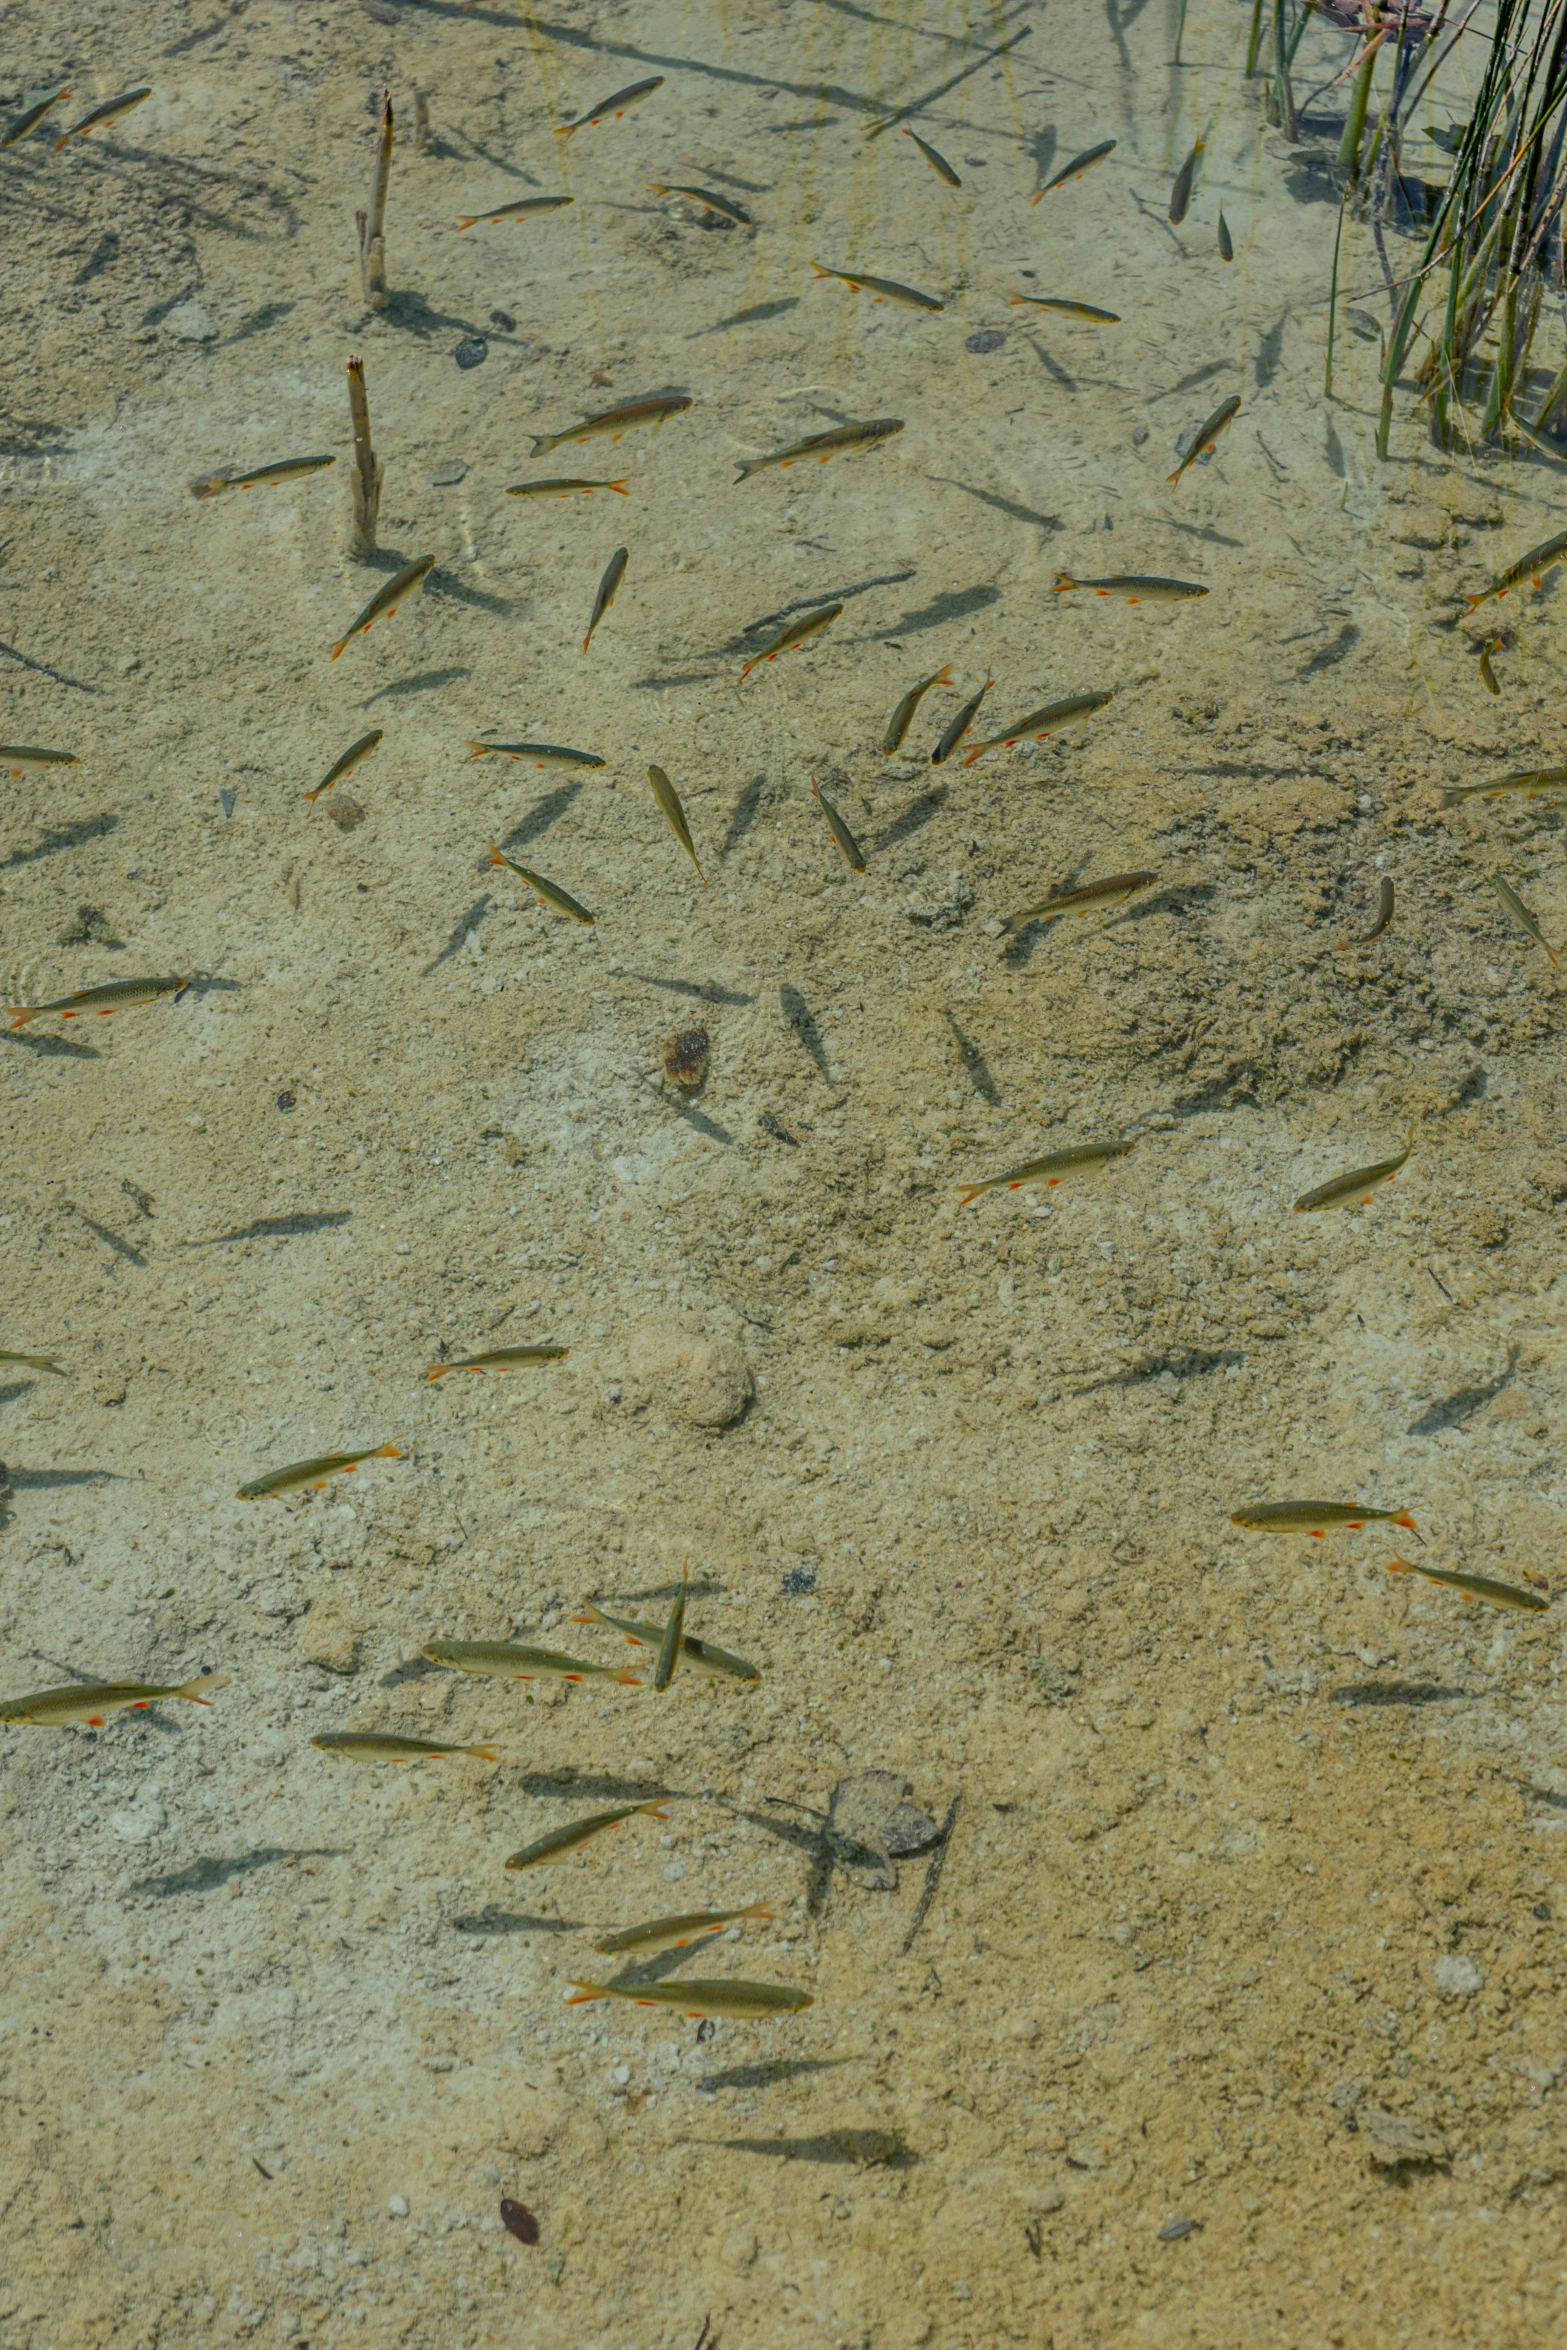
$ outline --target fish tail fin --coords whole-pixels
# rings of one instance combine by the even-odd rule
[[[1166,478],[1167,485],[1174,485],[1178,483],[1184,470],[1184,464]]]
[[[1404,1574],[1413,1573],[1419,1571],[1410,1563],[1399,1558],[1387,1563],[1387,1572],[1395,1574]]]
[[[14,1015],[8,1024],[12,1030],[22,1028],[38,1015],[42,1007],[9,1007]]]
[[[458,216],[457,227],[459,233],[469,229],[475,225],[479,216]]]
[[[596,1604],[590,1602],[585,1605],[584,1611],[570,1619],[575,1624],[603,1623],[607,1620]]]
[[[625,477],[619,480],[611,480],[607,485],[611,491],[630,497],[630,494]]]
[[[554,436],[548,435],[530,436],[532,445],[531,454],[536,456],[544,452],[554,444]]]
[[[960,1207],[970,1204],[979,1197],[985,1187],[981,1185],[962,1189],[957,1203]]]
[[[1057,574],[1052,592],[1064,592],[1076,588],[1079,584],[1073,576],[1066,572],[1062,572]]]
[[[450,1366],[442,1362],[428,1367],[424,1376],[426,1383],[432,1382],[445,1375]]]
[[[744,682],[757,664],[754,660],[745,663],[740,674],[739,682]]]
[[[934,684],[951,682],[952,663],[948,662],[937,672],[930,683]]]
[[[401,1459],[405,1457],[403,1451],[393,1443],[389,1443],[377,1449],[367,1457],[376,1458],[381,1457],[393,1459]]]
[[[487,863],[499,866],[507,866],[510,862],[496,844],[492,844],[487,857]]]
[[[478,1759],[482,1759],[488,1762],[495,1762],[499,1759],[496,1749],[490,1745],[471,1745],[462,1750]]]
[[[758,1902],[737,1914],[740,1916],[760,1920],[773,1920],[777,1913],[762,1902]]]
[[[567,136],[569,138],[579,126],[575,123],[555,127],[555,135]]]
[[[737,476],[737,481],[742,481],[747,478],[755,471],[760,469],[760,461],[739,461],[739,470]]]
[[[222,1673],[200,1675],[180,1686],[172,1693],[202,1705],[210,1702],[203,1692],[227,1685],[230,1676]]]
[[[1048,191],[1042,188],[1035,192],[1031,199],[1031,206],[1036,206],[1041,201],[1044,194]]]
[[[620,1685],[638,1687],[643,1685],[639,1677],[628,1672],[621,1672],[610,1676]]]
[[[667,1799],[659,1798],[650,1801],[638,1807],[639,1811],[651,1816],[661,1819],[667,1819],[668,1814],[662,1807],[663,1802]]]
[[[1391,1522],[1410,1531],[1417,1531],[1416,1523],[1411,1514],[1406,1511],[1396,1514]]]
[[[304,800],[310,804],[314,804],[327,787],[323,785],[315,788],[302,795]]]
[[[813,260],[810,264],[816,279],[823,280],[833,277],[836,273],[825,268]]]
[[[340,658],[350,638],[346,636],[334,644],[331,648],[331,657],[334,662]]]
[[[605,1987],[584,1983],[571,1979],[571,1986],[576,1995],[567,2001],[567,2005],[585,2004],[610,1996]]]

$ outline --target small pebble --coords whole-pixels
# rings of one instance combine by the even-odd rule
[[[537,2245],[540,2239],[539,2223],[534,2214],[524,2205],[510,2198],[503,2198],[499,2207],[500,2217],[504,2226],[519,2242],[530,2246]]]
[[[695,1027],[667,1038],[662,1048],[662,1060],[665,1073],[671,1081],[687,1089],[699,1088],[707,1074],[710,1055],[710,1039],[706,1029]]]
[[[516,322],[512,315],[503,310],[493,309],[489,315],[489,323],[498,330],[507,333],[515,332]]]
[[[216,339],[219,329],[211,313],[203,304],[193,300],[178,305],[166,315],[162,322],[164,331],[178,339],[194,343],[205,343]]]
[[[1167,2243],[1180,2240],[1197,2230],[1200,2224],[1192,2218],[1182,2216],[1174,2218],[1164,2224],[1158,2231],[1158,2241]]]
[[[222,788],[219,795],[223,814],[227,821],[232,818],[236,795],[231,789]]]
[[[276,1107],[281,1112],[292,1111],[296,1105],[296,1095],[291,1091],[282,1091],[276,1098]]]
[[[454,456],[442,460],[436,466],[431,477],[433,487],[453,486],[461,482],[469,469],[467,460]],[[465,362],[459,357],[459,365],[471,365],[477,362]]]
[[[458,343],[453,354],[458,369],[470,370],[482,364],[488,356],[488,342],[483,336],[466,336]]]
[[[393,2218],[404,2218],[409,2216],[410,2208],[408,2199],[399,2193],[389,2198],[388,2211]]]
[[[815,1592],[817,1581],[817,1571],[814,1566],[807,1565],[787,1570],[781,1580],[781,1586],[784,1593],[790,1596],[800,1596]]]
[[[965,349],[971,353],[978,355],[986,354],[1002,348],[1007,338],[1003,330],[992,328],[979,330],[966,338]]]

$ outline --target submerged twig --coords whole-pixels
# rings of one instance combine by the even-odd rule
[[[941,1829],[939,1839],[928,1869],[925,1883],[908,1932],[902,1947],[903,1954],[908,1954],[933,1902],[941,1877],[961,1799],[960,1789],[954,1795]]]
[[[384,91],[382,100],[379,134],[368,209],[356,214],[359,236],[359,253],[362,291],[368,306],[379,310],[388,307],[386,272],[385,211],[394,133],[393,112],[389,91]]]
[[[365,561],[376,553],[378,516],[384,473],[383,465],[373,451],[363,359],[351,354],[347,362],[349,395],[354,444],[354,465],[350,475],[353,509],[348,552],[354,560]]]

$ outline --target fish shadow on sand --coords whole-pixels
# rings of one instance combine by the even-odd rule
[[[255,1220],[249,1225],[202,1240],[182,1242],[180,1246],[189,1249],[205,1248],[264,1238],[287,1238],[341,1228],[352,1221],[353,1210],[292,1214]]]
[[[359,706],[367,710],[378,700],[390,698],[399,699],[438,689],[470,677],[472,671],[465,666],[453,665],[445,668],[426,671],[405,679],[398,680],[377,690]]]
[[[1481,1693],[1457,1687],[1428,1682],[1391,1681],[1342,1685],[1330,1692],[1329,1703],[1356,1708],[1459,1702],[1474,1702]]]
[[[0,872],[24,866],[103,837],[118,828],[120,817],[116,811],[104,811],[99,814],[64,825],[45,833],[30,847],[16,851],[0,861]]]
[[[791,2080],[834,2069],[860,2060],[849,2056],[830,2059],[775,2059],[737,2065],[705,2076],[697,2085],[705,2092],[714,2093],[730,2090],[745,2092],[777,2086]]]
[[[716,649],[717,655],[750,653],[754,639],[797,613],[820,609],[829,603],[845,603],[878,587],[903,583],[915,576],[915,570],[911,567],[897,573],[877,576],[846,587],[837,587],[798,599],[742,627],[738,634]],[[896,635],[897,630],[874,632],[877,639],[886,634]]]
[[[1000,1088],[978,1044],[961,1029],[949,1012],[945,1016],[966,1073],[979,1096],[993,1106],[999,1106],[1002,1098]]]
[[[174,1872],[135,1881],[130,1890],[159,1900],[213,1891],[232,1881],[275,1863],[315,1857],[340,1857],[347,1848],[297,1848],[266,1845],[233,1856],[201,1858]]]
[[[78,1209],[74,1211],[84,1226],[119,1258],[140,1268],[145,1268],[148,1260],[144,1254],[118,1234]],[[71,1203],[61,1203],[66,1207]]]
[[[10,1484],[14,1492],[32,1491],[53,1492],[105,1481],[126,1481],[121,1473],[92,1468],[76,1470],[50,1469],[31,1470],[13,1467],[10,1471]]]
[[[61,1057],[96,1060],[103,1057],[98,1049],[79,1041],[68,1034],[34,1033],[24,1030],[11,1031],[0,1026],[0,1038],[13,1045],[20,1046],[42,1057]]]
[[[872,855],[897,845],[922,829],[941,811],[948,797],[948,786],[939,785],[923,793],[870,845]]]
[[[527,1934],[555,1934],[585,1931],[585,1922],[549,1918],[502,1910],[489,1904],[483,1911],[452,1919],[453,1930],[471,1935],[500,1937]]]
[[[574,782],[560,786],[546,794],[498,844],[507,853],[527,846],[550,830],[560,817],[568,811],[584,787]]]
[[[1002,599],[1002,589],[992,584],[976,584],[963,590],[946,591],[924,606],[908,611],[893,625],[875,630],[866,638],[845,640],[851,643],[897,639],[953,623],[994,606]]]
[[[618,976],[715,1005],[749,1005],[756,1000],[754,996],[725,988],[716,982],[698,983],[646,974],[626,969]]]
[[[575,1773],[568,1769],[557,1774],[534,1772],[525,1774],[520,1781],[522,1791],[531,1796],[573,1801],[591,1799],[609,1804],[694,1799],[694,1791],[667,1786],[655,1781],[634,1780],[607,1773]]]
[[[0,1405],[16,1399],[26,1393],[37,1381],[29,1376],[10,1383],[0,1386]]]
[[[779,991],[780,1006],[786,1021],[822,1076],[830,1082],[832,1077],[831,1067],[822,1033],[804,998],[794,986],[786,984]]]
[[[810,2136],[791,2138],[737,2138],[724,2141],[690,2140],[684,2142],[710,2145],[720,2150],[752,2153],[781,2161],[904,2170],[915,2166],[921,2159],[897,2130],[865,2128],[834,2130]]]
[[[1405,1432],[1412,1437],[1428,1437],[1460,1425],[1482,1409],[1514,1381],[1521,1355],[1517,1347],[1510,1350],[1506,1366],[1500,1374],[1484,1385],[1463,1388],[1432,1404]]]
[[[475,929],[493,903],[492,897],[487,893],[462,916],[454,927],[445,946],[420,973],[421,978],[427,977],[461,950],[470,931]]]
[[[1066,527],[1061,516],[1042,513],[1015,500],[958,480],[953,477],[931,476],[932,480],[954,487],[971,497],[1016,521],[1048,531],[1057,532]]]
[[[752,306],[732,314],[697,332],[688,339],[698,339],[706,335],[728,331],[739,326],[766,322],[786,314],[799,306],[800,297],[788,297]]]

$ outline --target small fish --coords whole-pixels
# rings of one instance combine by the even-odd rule
[[[970,1204],[985,1194],[1003,1188],[1012,1189],[1039,1183],[1053,1189],[1069,1176],[1093,1171],[1129,1154],[1135,1146],[1134,1139],[1116,1138],[1071,1148],[1046,1155],[960,1191],[958,1206]]]
[[[438,560],[434,554],[417,558],[402,569],[376,593],[342,637],[330,648],[333,661],[339,658],[354,635],[368,632],[378,618],[394,614],[406,596],[418,592]]]
[[[583,442],[600,434],[617,441],[627,431],[644,425],[659,426],[669,417],[690,409],[694,403],[688,395],[666,394],[622,404],[612,409],[583,418],[579,423],[554,434],[531,436],[533,455],[545,454],[570,441]]]
[[[911,138],[931,169],[951,187],[960,189],[963,181],[947,160],[906,124],[903,128],[903,134]]]
[[[499,1759],[493,1746],[443,1743],[389,1734],[343,1732],[318,1735],[311,1739],[312,1746],[326,1753],[361,1763],[400,1763],[458,1755],[467,1755],[492,1763]]]
[[[11,1006],[11,1029],[19,1029],[38,1017],[57,1013],[65,1021],[90,1012],[106,1017],[119,1010],[150,1003],[166,995],[177,995],[191,983],[188,976],[123,980],[84,990],[42,1005],[29,1007]]]
[[[1396,1574],[1418,1574],[1429,1582],[1455,1589],[1465,1601],[1487,1603],[1500,1609],[1527,1612],[1544,1612],[1552,1605],[1549,1596],[1486,1577],[1432,1568],[1397,1559],[1388,1563],[1388,1572]]]
[[[278,1498],[305,1489],[325,1489],[331,1476],[337,1473],[354,1473],[363,1461],[379,1458],[402,1459],[407,1456],[392,1443],[357,1452],[325,1455],[285,1466],[238,1490],[236,1498],[245,1499]]]
[[[1168,217],[1172,225],[1178,226],[1183,222],[1189,208],[1197,166],[1206,142],[1199,139],[1180,168],[1172,187],[1168,210]]]
[[[705,875],[696,854],[683,807],[675,788],[664,770],[656,765],[649,765],[648,776],[655,801],[677,840],[687,853],[705,887]]]
[[[740,682],[744,682],[755,667],[775,659],[781,654],[803,644],[823,631],[842,613],[843,605],[841,601],[811,611],[788,623],[771,643],[745,663],[740,674]]]
[[[1559,962],[1559,955],[1547,942],[1536,919],[1507,880],[1500,875],[1492,875],[1492,884],[1508,911],[1520,927],[1543,948],[1554,968]]]
[[[1231,233],[1221,207],[1218,218],[1217,240],[1221,259],[1226,263],[1232,263],[1234,259],[1234,248]]]
[[[1027,735],[1039,740],[1077,719],[1089,716],[1108,704],[1114,693],[1106,691],[1067,697],[1031,714],[1008,731],[988,739],[973,748],[964,759],[965,767],[997,747],[1013,747]]]
[[[1087,170],[1107,157],[1118,144],[1112,137],[1078,154],[1037,191],[1031,200],[1035,206],[1047,195],[1069,182],[1082,177]]]
[[[773,467],[785,468],[796,461],[814,456],[823,465],[835,454],[874,447],[904,429],[904,419],[883,418],[851,423],[805,438],[761,459],[741,462],[737,480],[742,480],[759,471]]]
[[[275,486],[311,475],[335,465],[336,456],[327,454],[273,461],[243,474],[221,473],[210,477],[200,488],[199,495],[205,500],[232,489],[246,490],[259,486]]]
[[[1385,876],[1381,879],[1377,919],[1372,928],[1361,937],[1344,942],[1336,951],[1350,951],[1356,947],[1371,943],[1385,932],[1394,917],[1395,887],[1391,877]]]
[[[1047,899],[1010,917],[1004,927],[1011,934],[1034,921],[1048,921],[1076,912],[1097,912],[1117,908],[1159,878],[1156,870],[1138,870],[1108,877]]]
[[[583,925],[595,926],[596,918],[565,891],[540,875],[509,858],[497,847],[492,845],[488,859],[489,864],[503,866],[515,873],[534,891],[540,902]]]
[[[514,761],[526,759],[539,768],[584,769],[594,770],[605,767],[607,762],[602,756],[552,744],[525,742],[511,743],[470,741],[465,744],[471,755],[469,763],[489,755],[503,755]]]
[[[813,1995],[801,1989],[738,1980],[699,1980],[598,1985],[571,1980],[576,1996],[565,2003],[572,2006],[606,1998],[624,1999],[643,2006],[673,2009],[688,2017],[720,2017],[734,2020],[757,2021],[780,2015],[797,2013],[814,2004]]]
[[[683,1948],[731,1923],[743,1920],[772,1920],[777,1914],[759,1902],[742,1908],[674,1914],[604,1936],[592,1945],[597,1954],[648,1957],[672,1948]]]
[[[1505,640],[1498,639],[1483,641],[1479,655],[1479,672],[1483,683],[1493,697],[1499,697],[1501,689],[1493,667],[1492,658],[1494,652],[1500,650]]]
[[[473,1372],[496,1371],[535,1367],[566,1358],[570,1350],[566,1346],[546,1343],[513,1346],[430,1365],[425,1374],[426,1383],[436,1381],[450,1372],[465,1370]]]
[[[948,724],[930,755],[930,764],[944,764],[966,735],[983,700],[994,682],[992,674],[987,671],[986,679],[973,696],[959,710]]]
[[[669,1816],[657,1800],[636,1804],[626,1805],[592,1815],[553,1831],[509,1857],[504,1865],[509,1870],[522,1870],[558,1862],[600,1833],[635,1815],[644,1814],[663,1820]]]
[[[0,1722],[49,1727],[76,1725],[102,1727],[109,1713],[125,1709],[145,1710],[158,1701],[176,1696],[204,1706],[211,1702],[203,1692],[226,1685],[228,1675],[206,1674],[176,1685],[153,1685],[136,1682],[71,1684],[0,1703]]]
[[[1199,457],[1212,451],[1220,434],[1229,426],[1241,405],[1240,395],[1232,395],[1217,408],[1200,427],[1174,472],[1166,478],[1169,485],[1177,484],[1185,472]]]
[[[686,1666],[712,1678],[758,1683],[762,1680],[760,1669],[748,1661],[694,1635],[685,1634],[683,1638],[683,1660]],[[594,1623],[606,1625],[621,1631],[632,1645],[657,1647],[663,1636],[662,1628],[609,1614],[594,1603],[588,1603],[583,1613],[571,1621],[582,1624]]]
[[[10,121],[0,139],[0,149],[7,148],[27,135],[53,107],[71,95],[71,86],[68,82],[59,86]]]
[[[684,1618],[688,1591],[689,1570],[683,1567],[681,1584],[675,1596],[660,1641],[653,1684],[656,1694],[667,1690],[682,1659]]]
[[[1311,1501],[1252,1504],[1232,1514],[1230,1522],[1247,1530],[1287,1534],[1305,1534],[1322,1540],[1329,1531],[1342,1529],[1359,1530],[1368,1523],[1393,1523],[1413,1532],[1418,1530],[1409,1512],[1384,1510],[1364,1505]]]
[[[629,561],[629,550],[622,546],[614,552],[603,574],[597,592],[587,632],[583,641],[583,651],[587,653],[593,635],[602,618],[612,605]]]
[[[574,198],[568,195],[549,195],[516,201],[479,215],[459,216],[457,226],[459,233],[475,226],[517,221],[543,214],[573,204]]]
[[[811,266],[818,280],[834,279],[846,284],[855,292],[871,290],[874,304],[885,302],[939,314],[945,307],[943,301],[897,282],[861,273],[833,269],[812,260]]]
[[[125,91],[95,108],[64,132],[55,142],[56,153],[73,137],[87,137],[97,128],[106,127],[144,102],[153,92],[150,84]]]
[[[612,117],[617,120],[663,85],[665,76],[655,75],[617,91],[599,102],[581,117],[572,122],[556,127],[556,135],[570,136],[583,127],[594,127]]]
[[[307,802],[313,803],[323,794],[333,788],[336,782],[350,775],[361,760],[375,750],[383,738],[384,730],[376,729],[359,738],[334,764],[320,784],[303,796]]]
[[[884,755],[894,755],[901,745],[923,696],[937,683],[950,682],[951,666],[949,662],[935,673],[909,689],[893,712],[881,745]]]
[[[1412,1139],[1402,1154],[1333,1179],[1311,1190],[1294,1203],[1295,1212],[1310,1212],[1342,1205],[1370,1205],[1374,1188],[1379,1182],[1391,1180],[1407,1162],[1412,1152]]]
[[[563,498],[579,495],[589,496],[599,489],[629,496],[626,477],[614,480],[601,480],[577,478],[556,478],[510,486],[505,493],[509,496],[540,500]]]
[[[1567,529],[1529,551],[1501,573],[1491,586],[1477,594],[1465,596],[1466,613],[1471,613],[1488,600],[1503,598],[1526,578],[1538,590],[1546,573],[1560,564],[1567,553]]]
[[[852,871],[863,874],[866,869],[865,857],[850,829],[830,802],[821,792],[814,775],[811,779],[811,790],[821,808],[838,851]]]
[[[1206,586],[1176,579],[1149,575],[1113,575],[1101,578],[1081,578],[1062,572],[1057,575],[1052,593],[1062,593],[1080,589],[1091,590],[1101,597],[1117,597],[1131,605],[1141,602],[1177,602],[1206,596],[1211,592]]]
[[[1511,773],[1484,784],[1447,788],[1444,793],[1444,803],[1450,803],[1474,796],[1486,796],[1508,792],[1523,792],[1531,798],[1542,791],[1567,787],[1567,765]]]
[[[0,1365],[12,1365],[24,1367],[40,1372],[48,1372],[61,1376],[70,1376],[63,1368],[51,1359],[27,1353],[0,1350]]]
[[[426,1645],[421,1652],[429,1661],[480,1677],[526,1680],[555,1677],[570,1682],[602,1678],[624,1686],[641,1687],[641,1681],[634,1675],[609,1666],[514,1642],[437,1641]]]
[[[652,183],[655,192],[662,196],[674,196],[701,204],[714,213],[742,227],[754,226],[751,216],[729,198],[704,188],[678,184]]]
[[[11,779],[17,779],[28,769],[46,770],[58,766],[79,763],[77,755],[35,746],[11,745],[0,747],[0,770],[8,771]]]
[[[1121,315],[1086,303],[1072,297],[1039,297],[1013,292],[1008,295],[1009,306],[1031,306],[1055,312],[1090,323],[1121,323]]]

